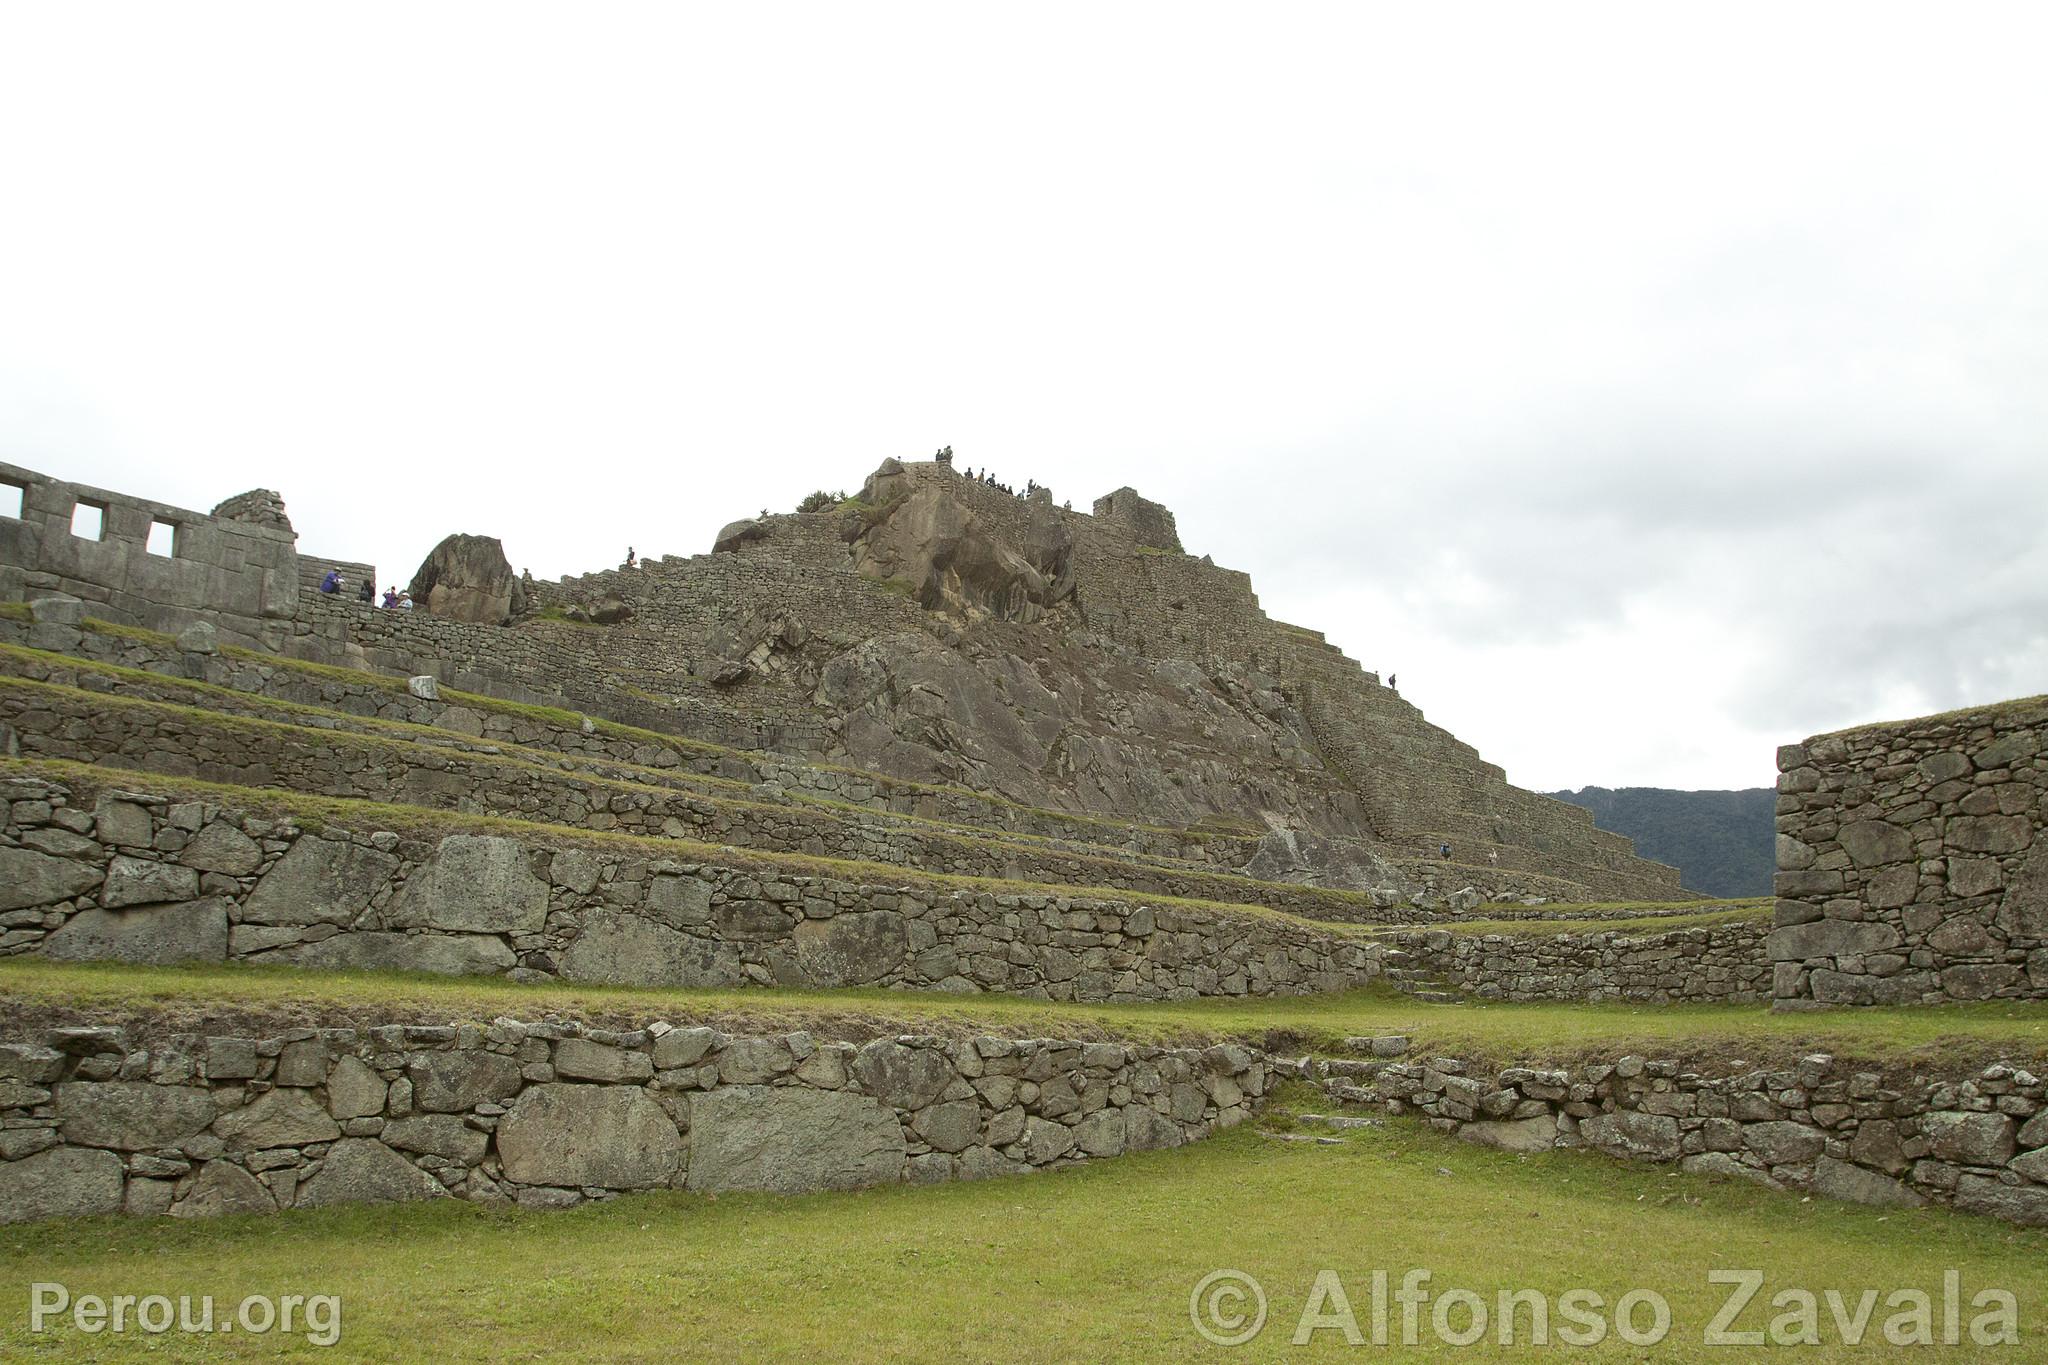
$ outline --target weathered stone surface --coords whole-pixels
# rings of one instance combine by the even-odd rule
[[[1837,836],[1840,844],[1849,854],[1856,866],[1866,868],[1904,861],[1913,855],[1912,838],[1907,830],[1882,821],[1855,821],[1844,825]]]
[[[218,820],[206,826],[178,855],[178,861],[185,866],[201,871],[239,877],[253,874],[261,866],[262,854],[260,846],[232,824]]]
[[[865,576],[902,583],[921,606],[971,617],[1033,622],[1073,594],[1072,539],[1057,511],[1049,505],[1020,503],[1018,516],[1002,525],[977,516],[970,502],[956,490],[940,484],[916,484],[904,475],[880,469],[864,486],[862,500],[882,513],[861,531],[853,545],[853,566]]]
[[[1830,1198],[1867,1205],[1886,1207],[1919,1207],[1928,1201],[1898,1180],[1863,1167],[1822,1155],[1816,1160],[1812,1184],[1814,1192]]]
[[[546,919],[548,884],[531,871],[527,849],[517,840],[498,836],[447,835],[428,862],[415,870],[386,916],[391,927],[426,927],[447,931],[490,933],[528,933],[540,931]]]
[[[44,956],[62,960],[102,960],[164,965],[190,961],[224,962],[228,953],[229,925],[226,904],[215,897],[176,905],[143,906],[117,910],[91,908],[78,912],[48,936],[43,945]]]
[[[1966,816],[1951,820],[1946,841],[1950,848],[1970,852],[2005,854],[2019,852],[2029,847],[2032,837],[2032,825],[2026,816],[2014,814],[1976,817]]]
[[[56,857],[22,848],[0,848],[0,911],[49,905],[74,898],[100,885],[106,874],[98,867],[72,859]]]
[[[491,975],[514,968],[518,959],[500,939],[490,935],[358,931],[338,934],[315,943],[262,952],[255,960],[285,962],[322,969],[347,969],[421,971],[447,975]]]
[[[1769,949],[1774,960],[1792,960],[1877,952],[1897,946],[1901,940],[1900,932],[1891,925],[1873,922],[1821,919],[1809,923],[1776,929],[1770,934]]]
[[[331,1141],[342,1136],[339,1127],[322,1106],[306,1091],[298,1089],[279,1089],[266,1092],[241,1109],[226,1113],[214,1125],[214,1131],[225,1140],[229,1152],[243,1152]]]
[[[426,1053],[407,1067],[407,1079],[412,1083],[414,1102],[424,1112],[461,1112],[485,1102],[505,1100],[520,1090],[520,1065],[514,1058],[495,1053],[473,1050]]]
[[[1471,1122],[1462,1126],[1457,1135],[1464,1140],[1515,1153],[1532,1153],[1550,1150],[1555,1144],[1559,1129],[1555,1116],[1547,1113],[1517,1120]]]
[[[1786,1121],[1764,1121],[1745,1125],[1742,1131],[1743,1139],[1748,1148],[1769,1165],[1810,1163],[1819,1155],[1825,1147],[1825,1136],[1820,1130],[1807,1125]]]
[[[857,1053],[851,1070],[862,1090],[885,1105],[902,1110],[919,1110],[931,1103],[956,1075],[942,1054],[930,1049],[914,1048],[880,1038],[863,1046]]]
[[[380,1203],[407,1202],[446,1197],[444,1186],[382,1142],[365,1138],[344,1138],[330,1149],[318,1173],[297,1192],[296,1207],[315,1208],[347,1203]]]
[[[62,1217],[81,1217],[118,1212],[122,1208],[123,1170],[121,1159],[110,1151],[58,1147],[14,1162],[0,1162],[0,1223],[15,1223]]]
[[[94,833],[99,842],[112,846],[147,849],[153,844],[154,822],[148,806],[109,794],[97,799],[94,810]]]
[[[327,1078],[328,1109],[333,1118],[341,1120],[373,1116],[381,1113],[385,1106],[389,1085],[371,1068],[355,1056],[343,1056],[336,1061]]]
[[[638,915],[597,908],[588,913],[581,931],[561,957],[562,975],[571,980],[693,988],[738,985],[746,979],[737,948],[688,935]]]
[[[489,1141],[485,1134],[467,1125],[460,1115],[449,1113],[426,1113],[394,1119],[386,1124],[380,1135],[381,1140],[395,1149],[438,1156],[474,1165],[483,1158]]]
[[[1938,1159],[1973,1165],[2002,1165],[2012,1157],[2016,1149],[2016,1123],[2010,1116],[1994,1113],[1966,1112],[1937,1112],[1924,1115],[1921,1120],[1922,1132],[1931,1144],[1933,1155]]]
[[[214,1160],[204,1165],[185,1194],[169,1210],[172,1216],[184,1218],[217,1216],[227,1214],[253,1214],[274,1212],[277,1206],[271,1192],[263,1183],[240,1166],[224,1160]]]
[[[561,1041],[554,1051],[554,1065],[558,1076],[565,1080],[588,1080],[612,1083],[645,1081],[653,1076],[653,1064],[648,1053],[598,1043],[578,1037]]]
[[[845,1092],[825,1092],[789,1087],[735,1086],[692,1097],[690,1104],[691,1149],[687,1185],[697,1191],[764,1190],[783,1192],[851,1188],[901,1179],[907,1150],[897,1115],[873,1099]]]
[[[191,868],[118,854],[110,861],[102,891],[102,905],[110,909],[130,906],[184,901],[197,897],[199,888],[197,872]]]
[[[160,1085],[142,1081],[72,1082],[57,1086],[55,1094],[59,1127],[66,1141],[86,1146],[132,1151],[175,1147],[206,1130],[214,1120],[215,1110],[210,1093],[203,1088]]]
[[[525,589],[506,559],[501,541],[494,537],[458,533],[449,535],[432,550],[412,578],[408,590],[415,602],[432,615],[459,621],[488,625],[501,625],[526,609]]]
[[[646,1090],[613,1086],[547,1083],[526,1088],[497,1127],[497,1148],[507,1178],[518,1183],[553,1186],[641,1189],[668,1185],[682,1162],[683,1142],[675,1123]]]
[[[247,923],[281,925],[352,924],[369,906],[372,896],[390,880],[400,864],[395,856],[357,844],[302,833],[282,859],[264,875],[243,905],[242,918]]]
[[[2007,1186],[1994,1179],[1968,1174],[1960,1176],[1955,1198],[1955,1207],[1961,1212],[1982,1214],[2027,1226],[2048,1226],[2048,1188],[2028,1186]]]
[[[795,927],[794,937],[798,966],[809,984],[820,987],[853,986],[877,981],[901,965],[909,946],[904,916],[890,910],[860,913],[842,913],[824,921],[805,921]]]
[[[1680,1154],[1679,1130],[1675,1118],[1627,1110],[1589,1116],[1580,1125],[1581,1136],[1588,1144],[1614,1155],[1635,1159],[1667,1161],[1676,1160]]]

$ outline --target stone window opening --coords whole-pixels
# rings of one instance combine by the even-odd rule
[[[149,554],[167,558],[176,558],[179,538],[179,528],[175,523],[162,520],[152,520],[145,547]]]
[[[93,541],[103,540],[106,508],[102,505],[81,500],[75,504],[71,520],[71,534],[77,538]]]
[[[26,489],[22,485],[0,480],[0,518],[20,520],[22,518],[25,506]]]

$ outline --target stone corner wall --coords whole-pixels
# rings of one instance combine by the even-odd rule
[[[88,614],[119,623],[172,632],[200,620],[213,622],[232,637],[255,641],[293,616],[300,590],[295,540],[278,504],[276,518],[243,507],[231,515],[211,515],[66,481],[12,465],[0,464],[0,482],[22,490],[22,516],[0,518],[0,598],[26,598],[55,593],[81,598]],[[102,509],[102,530],[98,540],[72,535],[73,510],[82,504]],[[150,553],[148,544],[153,522],[176,528],[172,554]],[[230,509],[253,495],[221,505]]]
[[[1779,1009],[2048,997],[2048,742],[2048,696],[1823,735],[1779,749],[1776,929],[1770,937],[1774,1002]]]

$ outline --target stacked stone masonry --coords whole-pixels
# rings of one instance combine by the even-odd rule
[[[0,464],[0,493],[20,489],[21,516],[0,515],[0,599],[25,600],[53,593],[79,598],[93,617],[173,632],[202,619],[249,643],[283,639],[298,606],[298,560],[289,523],[282,521],[282,508],[256,521],[201,513],[56,479],[12,465]],[[99,511],[98,538],[74,534],[74,517],[80,507]],[[163,554],[150,551],[152,531],[170,538]]]
[[[117,1028],[77,1026],[0,1044],[0,1223],[98,1214],[191,1217],[452,1198],[546,1210],[648,1189],[798,1192],[1009,1175],[1185,1143],[1244,1120],[1267,1090],[1269,1074],[1261,1056],[1237,1045],[1175,1050],[1112,1043],[900,1036],[857,1045],[797,1033],[741,1037],[658,1024],[625,1033],[501,1019],[487,1026],[296,1029],[271,1037],[173,1035],[144,1046]]]
[[[1764,946],[1769,927],[1762,920],[1740,921],[1657,932],[1530,933],[1456,933],[1446,930],[1379,934],[1375,940],[1395,949],[1383,962],[1388,977],[1486,1000],[1531,1001],[1755,1002],[1769,999],[1772,971]]]
[[[1825,1054],[1810,1055],[1789,1068],[1715,1075],[1638,1055],[1556,1069],[1520,1066],[1499,1070],[1453,1056],[1401,1061],[1407,1039],[1355,1040],[1373,1059],[1310,1062],[1325,1091],[1340,1103],[1426,1117],[1434,1127],[1476,1143],[1524,1154],[1579,1146],[1629,1160],[1675,1164],[1688,1172],[1726,1176],[1866,1205],[1904,1207],[1937,1204],[2031,1226],[2048,1226],[2048,1083],[2028,1070],[1998,1063],[1976,1072],[1937,1073],[1845,1063]]]
[[[1416,922],[1440,918],[1448,904],[1562,896],[1571,885],[1532,876],[1422,862],[1374,894],[1236,876],[1259,846],[1249,837],[1092,824],[943,791],[896,791],[865,775],[602,735],[537,719],[378,687],[261,669],[216,655],[183,656],[179,671],[198,673],[229,694],[98,671],[57,658],[0,652],[0,719],[19,755],[103,763],[247,785],[282,784],[313,792],[495,813],[589,828],[730,842],[761,849],[880,861],[942,873],[1097,886],[1227,902],[1246,901],[1334,922]],[[1033,837],[1003,841],[970,823],[978,816]],[[254,727],[193,716],[194,707],[269,723]],[[405,722],[449,730],[447,740],[426,746]],[[966,829],[898,809],[964,815]],[[252,698],[252,691],[314,699],[273,706]],[[325,713],[342,707],[363,715],[351,735],[346,718]]]
[[[1315,993],[1357,988],[1377,976],[1380,949],[1277,916],[1209,914],[1046,890],[1012,894],[790,873],[483,832],[420,836],[300,824],[146,792],[106,789],[74,801],[75,787],[25,776],[0,780],[8,817],[0,843],[0,954],[157,963],[236,960],[330,969],[389,969],[652,986],[885,986],[1092,1002]]]
[[[1777,928],[1770,938],[1775,1003],[1780,1009],[2048,997],[2048,752],[2048,697],[2031,699],[1820,736],[1779,750]]]

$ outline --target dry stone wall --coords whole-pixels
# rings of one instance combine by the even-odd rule
[[[109,789],[86,792],[31,776],[0,780],[8,817],[0,839],[0,954],[157,963],[236,960],[322,968],[386,969],[672,987],[879,986],[963,992],[996,991],[1053,1000],[1112,1001],[1329,992],[1363,986],[1378,974],[1379,949],[1280,917],[1199,913],[1106,898],[961,889],[792,873],[663,857],[652,851],[475,833],[427,836],[304,824],[156,794]]]
[[[1554,1069],[1526,1066],[1497,1069],[1453,1056],[1403,1060],[1407,1039],[1356,1040],[1379,1058],[1310,1063],[1328,1093],[1341,1102],[1419,1116],[1465,1140],[1524,1154],[1579,1146],[1629,1160],[1675,1164],[1690,1172],[1721,1175],[1867,1205],[1910,1207],[1932,1203],[2032,1226],[2048,1226],[2048,1085],[2030,1070],[1998,1062],[1979,1071],[1934,1071],[1846,1063],[1815,1053],[1791,1067],[1718,1075],[1636,1055]]]
[[[2048,997],[2048,777],[2048,698],[2035,698],[1815,737],[1779,750],[1777,929],[1769,939],[1779,1009]]]
[[[1446,930],[1381,934],[1377,940],[1399,950],[1385,962],[1390,976],[1410,975],[1461,994],[1489,1000],[1530,1001],[1754,1002],[1769,999],[1773,969],[1764,947],[1769,925],[1757,920],[1649,932],[1459,934]]]
[[[795,1033],[742,1037],[657,1023],[630,1033],[500,1019],[488,1026],[295,1029],[272,1037],[174,1036],[145,1047],[114,1027],[63,1028],[0,1043],[0,1223],[99,1214],[188,1217],[447,1198],[554,1209],[647,1189],[798,1192],[1009,1175],[1186,1143],[1243,1120],[1267,1091],[1264,1058],[1239,1046],[1173,1050],[1113,1043],[902,1036],[857,1045]]]
[[[1032,843],[1010,844],[915,823],[869,819],[819,808],[729,799],[526,764],[452,739],[446,748],[393,738],[326,731],[316,748],[306,731],[279,723],[228,723],[123,698],[102,698],[0,679],[0,721],[21,757],[94,763],[253,787],[281,786],[310,793],[509,817],[596,831],[736,844],[753,849],[883,863],[935,874],[1126,890],[1135,894],[1251,904],[1336,922],[1417,922],[1440,913],[1370,896],[1289,883],[1254,882],[1204,868],[1121,860],[1104,850],[1082,851]]]
[[[210,621],[234,638],[256,641],[283,639],[298,602],[298,573],[294,537],[279,505],[275,513],[252,521],[201,513],[61,480],[11,465],[0,463],[0,484],[20,490],[21,517],[0,515],[0,599],[23,600],[56,593],[81,599],[93,617],[174,632],[198,620]],[[74,510],[82,505],[101,510],[101,532],[96,540],[73,534]],[[147,545],[156,522],[175,528],[170,554],[151,553]]]

